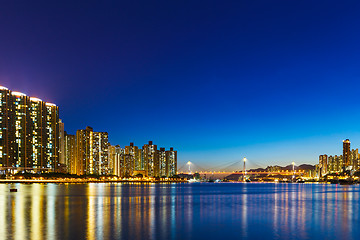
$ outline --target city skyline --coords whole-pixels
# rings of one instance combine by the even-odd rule
[[[76,130],[91,126],[99,131],[109,131],[109,141],[124,146],[129,142],[142,143],[152,140],[162,146],[175,146],[179,153],[179,166],[189,161],[212,166],[222,162],[232,162],[246,157],[252,162],[263,167],[276,164],[287,165],[293,162],[316,164],[321,153],[341,155],[341,141],[350,138],[354,146],[360,146],[360,128],[357,122],[360,113],[356,111],[358,104],[357,94],[350,91],[360,87],[358,79],[359,51],[357,43],[360,39],[357,29],[359,2],[350,1],[340,4],[335,1],[304,2],[232,1],[220,4],[214,1],[178,4],[169,2],[149,3],[89,3],[85,5],[77,3],[49,3],[35,4],[24,2],[20,4],[3,3],[4,14],[0,16],[0,26],[6,37],[0,47],[0,84],[14,90],[55,103],[62,108],[60,114],[69,133],[75,134]]]
[[[91,133],[93,130],[91,127],[87,126],[85,130],[77,129],[75,135],[67,133],[66,129],[63,122],[59,117],[59,108],[56,104],[43,101],[43,100],[37,97],[32,97],[22,92],[14,91],[3,86],[0,86],[0,91],[5,91],[9,93],[9,95],[17,96],[20,98],[26,98],[26,100],[20,100],[23,101],[28,102],[29,106],[35,106],[34,110],[29,110],[29,117],[36,119],[38,114],[41,118],[41,110],[35,110],[39,104],[39,107],[45,106],[53,108],[56,107],[56,117],[55,121],[58,121],[57,127],[61,131],[56,135],[58,135],[65,140],[58,142],[55,147],[61,149],[61,143],[66,144],[63,146],[63,150],[67,145],[68,139],[73,137],[76,138],[78,137],[78,133],[90,129]],[[109,145],[105,147],[107,152],[110,147],[120,147],[120,144],[112,144],[108,141],[109,135],[107,132],[94,132],[94,137],[95,139],[95,134],[100,135],[106,135],[106,144]],[[282,165],[281,163],[277,162],[272,163],[265,166],[263,165],[259,165],[258,163],[250,162],[250,168],[257,168],[268,167],[272,165],[272,164],[276,166]],[[66,151],[63,155],[56,156],[58,162],[64,164],[65,160],[61,158],[66,158],[65,155],[70,154]],[[213,165],[209,165],[203,164],[196,161],[196,163],[200,163],[202,169],[212,169],[216,170]],[[88,171],[76,170],[72,171],[69,169],[69,172],[75,174],[83,174]],[[330,152],[337,157],[337,155],[341,156],[346,155],[343,146],[343,155],[341,155],[337,152]],[[342,141],[344,145],[344,147],[346,143],[350,149],[350,143],[349,139],[347,139]],[[129,146],[124,146],[127,144],[124,144],[122,150],[128,154],[129,150],[126,150]],[[319,162],[313,161],[316,163],[309,163],[316,165],[318,162],[320,165],[323,160],[320,160],[323,155],[320,155]],[[185,160],[179,162],[183,165],[178,167],[184,167],[184,163],[190,162]],[[236,166],[229,170],[239,171],[238,166]],[[308,163],[299,161],[295,164],[299,165]],[[234,163],[230,161],[231,162],[226,162],[221,166],[225,166],[229,163]],[[112,174],[109,172],[105,171],[100,174]],[[282,166],[287,166],[291,164],[285,162]],[[77,142],[83,142],[74,140],[73,146]],[[130,146],[133,146],[134,146],[134,142],[130,142]],[[70,160],[67,164],[69,163],[68,168],[71,168]],[[239,159],[239,163],[242,163],[243,159]],[[33,130],[38,131],[42,131],[37,128]],[[33,124],[37,125],[35,119]],[[170,146],[170,150],[174,149]],[[294,160],[296,158],[290,158]],[[37,162],[36,158],[34,161]],[[69,147],[74,147],[70,145]],[[339,144],[337,148],[339,148]],[[107,157],[107,153],[105,154]],[[331,157],[331,153],[329,156]],[[166,148],[159,148],[162,149]],[[327,154],[324,155],[327,156]]]
[[[130,145],[122,148],[118,145],[110,145],[108,132],[97,132],[88,126],[84,129],[77,129],[76,135],[68,134],[64,124],[59,115],[59,107],[53,103],[45,102],[39,98],[31,97],[21,92],[14,91],[0,85],[0,175],[23,174],[42,174],[46,173],[67,174],[82,176],[94,175],[99,176],[113,176],[123,179],[137,176],[153,178],[171,178],[177,175],[177,153],[172,146],[169,151],[162,147],[158,150],[151,140],[140,149],[131,141]]]

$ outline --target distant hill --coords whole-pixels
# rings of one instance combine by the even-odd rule
[[[270,166],[264,169],[265,168],[250,169],[246,171],[249,172],[260,172],[259,176],[264,177],[268,175],[269,174],[265,172],[274,171],[284,171],[289,170],[287,171],[292,171],[293,167],[292,165],[289,165],[284,167],[280,166]],[[315,166],[314,165],[306,164],[302,164],[298,166],[295,166],[295,170],[297,171],[302,170],[308,171],[309,170],[315,170]],[[234,180],[237,181],[242,175],[243,174],[242,171],[238,171],[226,177],[226,179],[230,180]],[[279,175],[280,177],[283,175]],[[264,172],[265,173],[260,173],[262,172]]]
[[[315,170],[316,169],[315,165],[303,164],[298,167],[300,170]]]
[[[277,171],[274,169],[277,169],[281,171],[286,170],[292,171],[293,167],[292,165],[288,165],[284,167],[276,165],[274,166],[269,166],[266,168],[260,168],[252,169],[248,169],[247,172],[256,172],[273,171]],[[295,165],[295,169],[298,170],[315,170],[315,165],[306,164],[302,164],[298,166]],[[237,171],[238,173],[242,173],[242,171]]]

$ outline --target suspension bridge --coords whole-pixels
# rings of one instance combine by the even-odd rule
[[[201,175],[214,176],[221,177],[225,177],[232,174],[240,174],[249,176],[250,175],[275,175],[273,174],[290,175],[301,174],[303,171],[300,170],[296,171],[295,164],[296,163],[292,162],[292,169],[288,170],[275,170],[277,169],[272,170],[266,169],[261,166],[253,161],[250,161],[246,158],[238,159],[238,160],[211,167],[206,168],[194,163],[189,161],[178,168],[178,174],[187,174],[191,175],[197,173]]]

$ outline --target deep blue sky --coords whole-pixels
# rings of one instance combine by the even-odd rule
[[[179,152],[179,166],[189,160],[201,166],[232,162],[245,156],[252,162],[262,166],[273,164],[304,163],[316,163],[320,153],[338,154],[342,152],[341,139],[350,138],[354,147],[360,146],[360,81],[360,1],[333,1],[329,0],[289,1],[250,0],[246,1],[168,1],[161,1],[30,1],[0,1],[0,85],[59,104],[66,130],[71,133],[88,125],[99,131],[109,131],[111,144],[127,145],[131,141],[140,146],[150,140],[167,148],[173,145]]]

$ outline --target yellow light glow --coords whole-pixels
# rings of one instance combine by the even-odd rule
[[[19,96],[26,96],[26,94],[19,92],[12,92],[12,95]]]
[[[56,104],[50,103],[49,104],[47,101],[46,106],[56,106]]]
[[[34,97],[30,97],[30,100],[36,102],[41,102],[42,100],[38,98]]]
[[[9,89],[3,86],[0,86],[0,90],[7,90]]]

